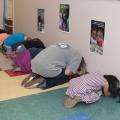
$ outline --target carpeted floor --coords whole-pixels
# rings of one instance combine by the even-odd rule
[[[59,120],[65,117],[65,116],[69,116],[78,114],[82,112],[86,113],[86,114],[94,120],[119,120],[120,106],[120,104],[115,102],[117,101],[116,100],[112,98],[102,97],[99,102],[92,104],[87,105],[82,103],[78,104],[75,108],[71,109],[68,109],[64,108],[63,103],[63,101],[65,97],[65,87],[64,89],[60,89],[43,93],[19,98],[5,101],[0,102],[0,119],[3,120]]]

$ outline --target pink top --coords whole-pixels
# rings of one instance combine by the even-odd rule
[[[106,81],[106,80],[103,76],[102,74],[98,73],[89,73],[91,74],[86,74],[80,77],[74,78],[70,80],[68,90],[67,88],[66,94],[70,96],[72,98],[76,97],[74,96],[78,96],[80,97],[80,101],[83,102],[88,103],[92,103],[100,99],[100,97],[102,94],[102,90],[101,90]]]
[[[18,56],[17,54],[16,61],[15,62],[16,66],[20,67],[22,72],[25,73],[31,73],[32,72],[31,67],[31,59],[33,58],[31,58],[29,50],[26,50],[22,51]]]

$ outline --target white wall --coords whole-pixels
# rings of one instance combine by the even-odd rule
[[[33,37],[37,37],[41,39],[46,45],[48,45],[56,41],[64,41],[72,45],[72,46],[77,48],[85,58],[86,61],[88,66],[88,70],[89,72],[96,71],[100,71],[104,73],[113,74],[119,77],[120,79],[120,53],[119,55],[120,47],[120,12],[119,14],[120,8],[120,1],[118,0],[16,0],[15,3],[15,14],[14,18],[15,24],[15,31],[18,32],[23,32]],[[101,21],[105,22],[106,27],[105,32],[104,50],[103,55],[98,55],[100,54],[90,52],[90,33],[91,21],[92,19]],[[70,31],[69,33],[63,32],[59,30],[58,26],[59,16],[58,18],[59,10],[59,4],[61,3],[65,3],[70,4]],[[37,8],[41,8],[45,9],[45,32],[41,33],[37,31]]]
[[[2,30],[3,26],[3,0],[0,0],[0,27]]]

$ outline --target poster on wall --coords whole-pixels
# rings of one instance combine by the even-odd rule
[[[59,29],[63,31],[69,32],[69,8],[70,8],[69,4],[60,4],[59,17]]]
[[[91,28],[90,43],[90,51],[93,52],[99,53],[101,56],[103,53],[103,47],[104,41],[105,27],[105,22],[98,21],[94,20],[91,20]]]
[[[44,9],[38,9],[37,12],[37,27],[38,31],[43,32],[44,30]]]

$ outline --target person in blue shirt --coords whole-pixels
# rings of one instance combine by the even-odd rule
[[[12,53],[11,45],[12,46],[14,44],[25,41],[26,39],[27,41],[27,36],[23,33],[13,33],[15,34],[11,34],[5,41],[4,39],[4,43],[3,43],[6,50],[6,54],[8,54]]]

